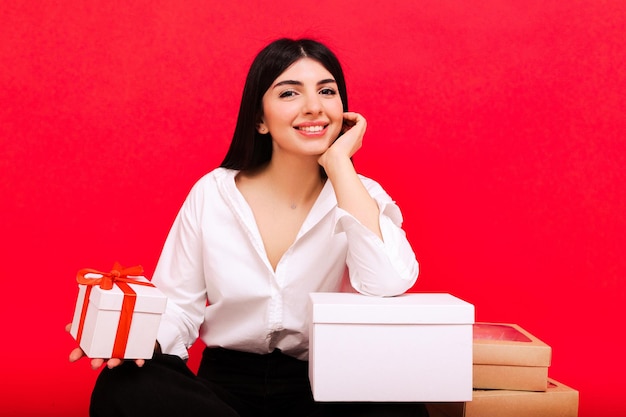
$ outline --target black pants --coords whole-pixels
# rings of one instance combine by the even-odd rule
[[[92,394],[90,409],[90,417],[157,417],[161,416],[190,417],[344,417],[375,417],[424,417],[429,416],[423,404],[409,403],[317,403],[313,399],[308,378],[308,363],[283,354],[279,350],[265,356],[222,349],[212,349],[206,348],[196,377],[178,356],[157,354],[140,369],[131,360],[114,369],[105,368],[99,376]]]

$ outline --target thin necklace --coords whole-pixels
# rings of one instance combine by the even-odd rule
[[[292,202],[290,206],[291,209],[294,210],[298,207],[297,203],[296,202]],[[322,181],[322,186],[323,188],[324,181]]]

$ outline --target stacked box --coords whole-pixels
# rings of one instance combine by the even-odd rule
[[[438,401],[470,401],[472,397],[472,326],[474,322],[474,306],[449,294],[417,293],[391,297],[373,297],[352,293],[312,293],[311,298],[309,360],[309,376],[314,397],[318,401],[411,401],[415,402]]]
[[[516,324],[486,323],[476,323],[473,327],[473,389],[495,389],[537,391],[546,391],[548,384],[548,371],[551,361],[551,347],[546,344]]]
[[[475,323],[473,339],[473,389],[472,401],[466,402],[428,403],[430,417],[576,417],[578,413],[579,392],[548,377],[548,371],[551,361],[552,351],[550,347],[516,324],[484,323]]]
[[[460,402],[452,403],[427,403],[430,417],[565,417],[578,417],[579,395],[578,391],[550,378],[545,392],[539,392],[512,390],[473,390],[473,401],[464,403]]]

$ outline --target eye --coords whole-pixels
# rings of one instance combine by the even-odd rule
[[[321,89],[319,93],[323,95],[327,95],[332,96],[337,94],[336,90],[328,87],[326,88]]]
[[[283,92],[282,91],[279,95],[279,98],[289,98],[294,97],[297,93],[293,90],[287,90]]]

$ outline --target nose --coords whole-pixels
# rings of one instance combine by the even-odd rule
[[[303,112],[306,114],[314,114],[316,115],[322,113],[323,107],[320,96],[316,93],[308,94],[306,95],[303,108]]]

